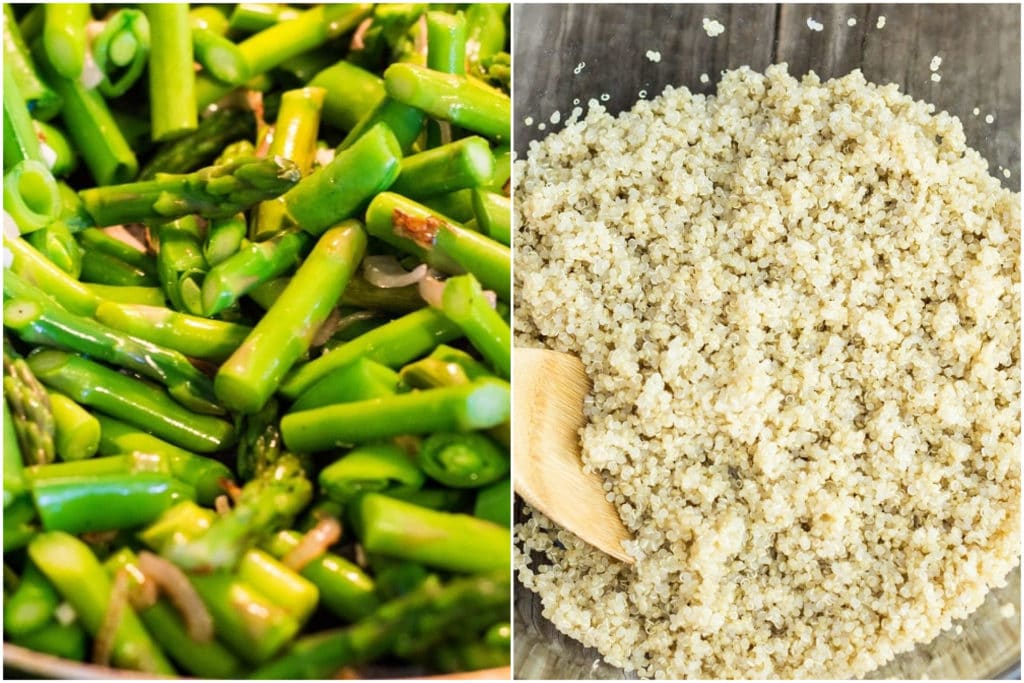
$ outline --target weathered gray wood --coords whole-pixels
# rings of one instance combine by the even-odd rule
[[[786,61],[794,75],[814,70],[822,79],[841,76],[859,67],[871,82],[900,84],[901,90],[961,118],[969,144],[989,160],[991,172],[1013,189],[1020,189],[1020,8],[1016,5],[584,5],[518,5],[514,8],[515,128],[517,153],[524,154],[528,140],[541,138],[554,128],[549,117],[557,110],[563,122],[577,99],[585,109],[587,100],[609,94],[605,106],[614,113],[632,106],[643,89],[650,98],[669,85],[685,85],[695,92],[713,94],[720,71],[746,64],[761,71],[771,63]],[[726,28],[724,34],[712,39],[702,29],[703,17],[719,20]],[[929,64],[934,56],[941,56],[941,82],[932,82]],[[654,64],[644,56],[648,49],[660,52],[662,61]],[[808,17],[825,25],[821,32],[808,29]],[[998,167],[1010,168],[1011,179],[1004,179]],[[876,28],[879,15],[887,17],[884,29]],[[701,73],[709,74],[709,84],[700,83]],[[523,124],[527,115],[534,118],[533,126]],[[985,123],[987,113],[996,117],[992,124]],[[574,70],[581,61],[586,65],[577,75]],[[856,18],[856,26],[847,26],[849,17]]]

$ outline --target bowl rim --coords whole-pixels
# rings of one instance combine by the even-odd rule
[[[174,677],[109,667],[90,663],[77,662],[35,651],[4,641],[3,646],[3,663],[6,677],[6,667],[15,668],[26,673],[53,678],[92,680],[180,680],[193,678],[186,676]],[[451,674],[419,677],[413,678],[419,680],[511,680],[511,666]]]

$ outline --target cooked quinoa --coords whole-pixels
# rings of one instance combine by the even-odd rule
[[[516,565],[521,583],[541,596],[545,615],[562,631],[601,652],[610,663],[649,678],[849,677],[863,675],[973,611],[1019,561],[1020,196],[1002,188],[977,152],[967,147],[959,120],[887,87],[868,84],[859,72],[823,84],[812,74],[796,81],[781,64],[760,74],[744,68],[724,74],[714,98],[672,88],[615,119],[593,100],[587,115],[530,147],[527,159],[516,162],[516,327],[518,343],[579,354],[594,384],[581,437],[586,467],[597,470],[635,540],[628,545],[636,566],[616,563],[530,509],[517,529]]]

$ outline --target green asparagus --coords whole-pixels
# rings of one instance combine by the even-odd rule
[[[163,222],[191,214],[197,214],[207,218],[218,218],[230,216],[263,200],[280,195],[299,180],[300,174],[294,163],[281,158],[269,159],[244,158],[234,162],[182,175],[164,175],[149,181],[93,188],[81,191],[80,195],[85,209],[97,225],[105,226],[136,222]]]

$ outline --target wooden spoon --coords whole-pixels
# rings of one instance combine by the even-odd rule
[[[561,526],[591,545],[626,563],[634,562],[620,544],[631,537],[614,507],[607,499],[601,478],[595,473],[585,473],[582,468],[578,431],[584,423],[583,402],[591,387],[582,363],[575,356],[542,349],[514,349],[513,403],[514,427],[513,449],[515,490],[524,500]]]

